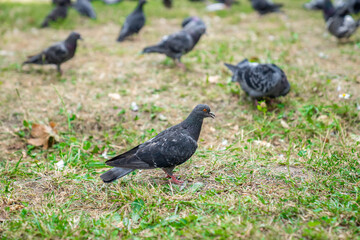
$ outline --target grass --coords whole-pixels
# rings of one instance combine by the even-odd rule
[[[285,15],[272,15],[260,17],[251,10],[247,0],[229,10],[216,13],[206,13],[203,4],[175,0],[175,9],[163,10],[159,0],[146,4],[147,24],[139,36],[120,44],[114,41],[126,16],[133,8],[136,2],[128,1],[108,7],[97,0],[93,2],[98,15],[98,20],[83,19],[72,8],[67,19],[47,29],[37,29],[43,18],[52,7],[46,2],[30,3],[0,2],[1,39],[0,78],[0,235],[2,239],[120,239],[156,238],[161,239],[199,238],[235,239],[360,239],[360,151],[359,138],[360,72],[359,65],[360,33],[353,35],[350,43],[340,44],[326,33],[321,13],[301,9],[302,1],[279,1],[285,3]],[[98,175],[107,170],[104,155],[113,156],[131,148],[184,119],[196,103],[207,103],[218,117],[214,120],[206,120],[200,138],[198,151],[188,162],[176,168],[176,173],[187,183],[182,186],[171,185],[160,170],[137,171],[112,184],[103,184]],[[274,63],[284,68],[292,87],[291,92],[272,106],[255,108],[237,84],[231,83],[229,71],[223,66],[223,62],[236,63],[246,57]],[[185,73],[174,66],[171,60],[159,55],[138,55],[142,48],[160,40],[162,36],[178,30],[182,19],[189,15],[198,15],[208,24],[208,34],[202,38],[194,50],[182,59],[188,69]],[[64,76],[58,76],[53,67],[19,66],[26,57],[64,38],[73,30],[80,32],[86,41],[80,42],[75,58],[63,65]],[[27,144],[32,123],[47,123],[56,121],[60,141],[47,151]],[[110,99],[108,93],[119,93],[120,100]],[[140,107],[138,112],[130,111],[132,101]],[[339,99],[341,93],[351,94],[350,99]],[[58,169],[57,163],[64,160],[64,169]]]

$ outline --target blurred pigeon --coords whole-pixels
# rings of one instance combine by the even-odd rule
[[[184,19],[181,25],[183,29],[188,23],[192,22],[194,22],[198,25],[203,25],[206,29],[206,26],[204,22],[199,18],[195,16],[190,16],[192,17],[188,17]]]
[[[273,3],[269,0],[250,0],[253,8],[254,9],[261,15],[262,15],[274,12],[280,12],[280,8],[284,5],[283,4],[279,4]]]
[[[71,4],[71,0],[52,0],[52,3],[55,5],[66,5],[70,6]]]
[[[360,0],[349,0],[340,5],[340,6],[335,4],[336,13],[343,15],[356,14],[360,12]],[[326,2],[325,0],[323,1]]]
[[[55,8],[48,14],[41,25],[42,28],[48,27],[49,26],[49,22],[53,21],[57,21],[60,17],[61,18],[63,19],[67,17],[67,13],[69,4],[70,1],[61,0],[57,0]]]
[[[75,4],[73,6],[80,14],[88,17],[94,19],[96,19],[96,14],[92,6],[92,5],[89,0],[77,0]]]
[[[33,56],[29,56],[27,61],[24,62],[23,65],[28,64],[36,64],[40,65],[53,64],[57,66],[57,69],[60,74],[62,73],[60,66],[63,63],[74,57],[75,52],[77,47],[77,40],[81,38],[80,34],[76,33],[77,32],[72,32],[65,41],[59,42],[51,46],[43,51],[39,54]]]
[[[304,7],[305,8],[311,10],[321,10],[323,9],[325,0],[313,0],[309,2],[308,2],[303,5]]]
[[[195,21],[191,21],[191,22],[187,24],[182,30],[176,33],[163,37],[162,41],[156,45],[144,48],[142,53],[160,53],[165,55],[171,58],[175,61],[177,65],[184,69],[186,68],[181,62],[181,57],[193,49],[200,39],[202,35],[206,32],[206,28],[204,24],[199,24]]]
[[[121,42],[122,41],[129,36],[139,32],[141,30],[145,23],[145,16],[143,12],[143,6],[146,2],[146,0],[139,0],[138,4],[134,11],[126,18],[125,22],[122,27],[120,34],[117,40],[117,41]]]
[[[202,104],[198,104],[193,110],[187,118],[182,122],[163,131],[153,138],[122,154],[107,161],[106,164],[115,168],[106,172],[100,176],[106,184],[124,176],[137,169],[149,169],[160,168],[177,184],[183,183],[177,179],[173,174],[173,169],[177,166],[187,161],[195,152],[197,148],[197,143],[200,133],[203,121],[203,119],[208,117],[215,118],[214,114],[210,112],[209,106]]]
[[[290,90],[290,85],[284,72],[280,68],[273,64],[266,64],[252,63],[245,59],[239,63],[235,66],[230,64],[225,63],[225,66],[229,68],[233,73],[232,80],[234,82],[238,82],[243,90],[253,99],[258,100],[265,98],[276,98],[281,96],[285,96]]]
[[[163,5],[167,8],[172,8],[172,0],[163,0]]]
[[[340,12],[335,9],[331,1],[329,0],[325,0],[325,4],[323,10],[323,12],[324,18],[326,22],[326,26],[329,32],[334,36],[339,39],[348,38],[353,34],[360,25],[360,20],[355,21],[352,16],[346,14],[346,12]]]
[[[120,2],[123,0],[103,0],[104,3],[110,5],[111,4],[115,4]]]

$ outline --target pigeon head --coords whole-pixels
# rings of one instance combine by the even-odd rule
[[[324,1],[323,10],[323,14],[326,21],[335,14],[335,9],[331,1],[332,0],[326,0]]]
[[[204,104],[198,104],[193,110],[191,114],[192,115],[202,119],[205,118],[210,117],[214,119],[215,118],[215,114],[211,112],[210,107],[208,105]]]
[[[138,6],[142,6],[148,2],[145,0],[139,0],[138,4],[140,5]]]
[[[71,38],[72,41],[76,41],[80,39],[81,41],[82,39],[80,34],[76,32],[72,32],[69,36],[68,39],[70,40]]]

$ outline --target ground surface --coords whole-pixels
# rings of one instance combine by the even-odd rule
[[[74,238],[107,239],[151,237],[161,239],[167,238],[268,239],[357,239],[360,234],[360,146],[359,110],[360,100],[360,32],[354,35],[349,43],[340,44],[326,33],[321,13],[306,11],[301,7],[303,1],[282,1],[286,6],[283,14],[260,17],[251,10],[247,0],[229,10],[216,13],[206,13],[203,4],[177,0],[172,10],[163,9],[159,0],[146,4],[147,25],[139,35],[123,43],[115,42],[121,24],[136,3],[130,1],[108,7],[97,0],[93,3],[98,14],[98,21],[80,18],[74,10],[70,10],[68,19],[44,29],[37,28],[51,7],[47,2],[0,2],[1,39],[0,52],[0,236],[5,239],[29,239],[36,238],[69,239]],[[197,103],[207,103],[218,118],[205,120],[197,153],[175,172],[187,183],[183,186],[171,185],[160,170],[139,171],[114,183],[105,185],[98,176],[109,168],[104,165],[106,153],[110,157],[133,147],[185,118]],[[287,75],[292,87],[291,92],[272,106],[258,110],[247,98],[237,84],[231,83],[229,71],[223,66],[224,61],[234,64],[246,57],[280,65]],[[182,19],[189,15],[199,15],[208,24],[208,34],[203,37],[194,51],[182,58],[188,70],[183,71],[162,55],[138,55],[142,48],[160,40],[162,36],[178,30]],[[64,74],[58,77],[54,67],[20,66],[24,59],[55,42],[63,39],[73,30],[79,31],[85,40],[80,42],[75,58],[63,65]],[[59,142],[49,149],[36,148],[27,144],[32,123],[48,124],[51,120],[57,124]],[[130,111],[132,101],[138,105],[139,112]],[[338,98],[343,93],[350,94],[350,99]],[[65,167],[57,167],[62,160]]]

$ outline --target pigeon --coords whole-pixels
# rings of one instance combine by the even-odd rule
[[[311,10],[321,10],[323,9],[325,0],[313,0],[309,2],[308,2],[303,5],[304,7],[305,8]]]
[[[49,22],[53,21],[57,21],[60,18],[64,19],[67,17],[67,13],[69,4],[68,5],[69,1],[63,1],[65,0],[60,1],[58,0],[55,7],[46,17],[41,25],[41,28],[44,28],[49,26]]]
[[[122,1],[123,0],[103,0],[104,3],[109,5],[118,3]]]
[[[290,90],[290,85],[285,74],[279,67],[274,64],[266,64],[252,63],[245,59],[236,65],[233,65],[225,63],[225,66],[233,73],[232,80],[234,82],[238,82],[243,90],[252,98],[256,101],[266,98],[276,98],[281,96],[285,96]]]
[[[62,72],[60,66],[63,63],[74,57],[77,46],[77,41],[78,39],[82,39],[79,33],[73,32],[67,37],[66,41],[59,42],[42,51],[41,53],[33,56],[29,56],[27,61],[24,62],[23,65],[28,64],[36,64],[40,65],[53,64],[57,66],[57,71],[61,74]]]
[[[184,19],[181,25],[183,29],[188,23],[192,22],[194,22],[198,25],[203,25],[206,29],[206,26],[204,22],[199,18],[195,16],[190,16],[192,17],[188,17]]]
[[[77,0],[75,4],[73,6],[80,14],[88,17],[94,19],[96,19],[96,14],[93,8],[91,2],[90,4],[89,0]]]
[[[138,4],[134,11],[126,18],[125,22],[122,27],[120,34],[117,40],[117,41],[121,42],[122,41],[129,36],[139,32],[141,30],[145,23],[145,16],[143,12],[143,7],[146,2],[146,0],[139,0]]]
[[[279,4],[273,3],[269,0],[250,0],[251,2],[252,7],[261,15],[262,15],[275,12],[280,12],[280,8],[284,5],[283,4]]]
[[[198,42],[203,34],[206,32],[206,27],[204,24],[200,24],[196,21],[190,21],[182,30],[176,33],[163,37],[162,41],[156,45],[147,47],[143,49],[142,53],[159,53],[164,54],[169,57],[173,59],[179,67],[185,69],[185,65],[181,63],[181,57],[192,50]]]
[[[348,39],[357,29],[360,25],[360,20],[355,21],[352,16],[349,15],[345,13],[336,11],[336,10],[330,0],[325,0],[325,4],[323,10],[324,20],[325,18],[326,23],[326,27],[329,32],[334,36],[340,40],[341,39],[346,38]]]
[[[179,184],[184,183],[173,176],[173,169],[177,166],[182,164],[188,160],[195,152],[198,146],[197,143],[200,133],[203,121],[203,119],[208,117],[215,118],[215,116],[210,110],[209,106],[204,104],[200,104],[195,107],[187,118],[182,122],[163,131],[153,138],[120,155],[119,155],[105,162],[108,165],[114,167],[100,176],[105,183],[109,183],[128,174],[137,169],[149,169],[160,168],[171,178],[174,183]]]
[[[167,8],[172,8],[172,0],[163,0],[163,5]]]

